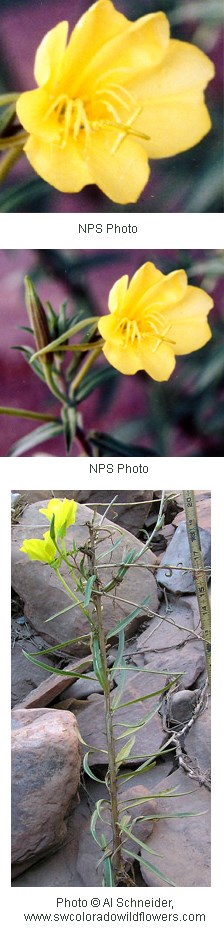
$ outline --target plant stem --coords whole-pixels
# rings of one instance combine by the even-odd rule
[[[101,348],[97,347],[89,354],[85,362],[74,379],[70,385],[70,396],[72,397],[80,384],[90,369],[95,360],[101,352]]]
[[[60,572],[57,568],[55,570],[58,578],[67,592],[73,599],[74,603],[76,603],[80,605],[80,601],[77,598],[75,594],[70,588],[66,581]],[[81,609],[84,615],[86,616],[92,626],[92,620],[90,615],[86,609],[86,607],[85,609],[81,603]]]
[[[16,92],[12,93],[5,94],[1,94],[0,97],[0,107],[3,106],[5,106],[15,101],[19,98],[20,94]]]
[[[39,357],[43,354],[52,352],[60,348],[61,343],[62,344],[75,334],[92,324],[99,321],[99,316],[95,317],[92,316],[86,319],[81,320],[62,334],[57,338],[44,347],[36,351],[33,355],[30,362],[32,362],[37,357]],[[69,351],[69,345],[67,349]]]
[[[10,136],[0,137],[0,150],[4,151],[10,148],[15,149],[21,148],[22,150],[24,144],[27,140],[27,134],[23,132]]]
[[[0,183],[4,181],[10,170],[23,153],[23,148],[15,147],[8,150],[5,156],[1,159],[0,170]]]
[[[0,406],[0,414],[4,414],[12,416],[22,417],[48,423],[57,421],[59,423],[62,421],[58,419],[55,419],[53,415],[22,409],[12,407],[8,407]]]
[[[105,685],[104,689],[105,705],[105,721],[108,755],[108,769],[111,815],[113,850],[111,861],[113,876],[113,885],[116,886],[122,870],[121,843],[119,827],[119,819],[117,789],[117,771],[116,764],[115,743],[113,727],[113,712],[111,707],[110,694],[110,676],[107,665],[106,644],[102,615],[102,591],[97,572],[97,568],[95,560],[95,544],[96,530],[91,523],[89,526],[90,539],[88,553],[89,567],[91,575],[96,575],[96,580],[94,586],[94,592],[92,592],[92,599],[95,605],[97,621],[97,633],[99,644],[103,678]],[[95,586],[99,593],[95,593]]]

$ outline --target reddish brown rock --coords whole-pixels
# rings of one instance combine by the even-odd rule
[[[79,741],[76,729],[76,719],[70,712],[45,709],[28,711],[20,708],[13,712],[12,729],[12,876],[15,877],[41,858],[58,848],[65,841],[67,830],[66,821],[79,785],[80,767]]]

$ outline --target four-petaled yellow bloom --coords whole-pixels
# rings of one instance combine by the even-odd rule
[[[149,177],[148,158],[168,157],[194,146],[211,128],[210,118],[204,102],[203,91],[214,74],[214,65],[204,53],[191,44],[170,39],[168,19],[163,12],[148,14],[134,22],[129,22],[126,17],[115,9],[111,0],[98,0],[81,18],[72,32],[67,46],[68,23],[64,20],[44,36],[36,54],[34,75],[39,88],[22,94],[17,103],[17,116],[29,135],[24,148],[29,161],[39,175],[61,192],[79,192],[85,185],[95,183],[112,201],[123,204],[137,201]]]
[[[44,535],[42,540],[38,539],[25,539],[21,548],[20,551],[25,552],[29,557],[31,561],[39,561],[45,563],[52,564],[55,558],[56,554],[56,546],[50,537],[50,533],[48,530]]]
[[[188,285],[186,274],[184,270],[175,271],[166,276],[159,271],[152,263],[148,262],[139,269],[129,283],[127,274],[114,283],[109,295],[109,309],[111,314],[99,318],[98,329],[105,341],[103,351],[110,364],[124,374],[131,375],[142,369],[156,381],[168,380],[174,369],[176,355],[183,355],[199,349],[207,343],[212,335],[206,318],[214,303],[210,296],[202,289]]]
[[[65,498],[63,501],[57,498],[54,498],[49,501],[47,508],[42,508],[38,511],[45,515],[50,522],[54,514],[55,519],[55,523],[54,525],[56,538],[65,532],[67,527],[71,525],[75,522],[77,507],[77,503],[73,500],[69,500]]]

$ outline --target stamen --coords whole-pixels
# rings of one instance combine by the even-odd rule
[[[57,115],[58,105],[60,105],[63,101],[63,106],[69,102],[69,98],[67,94],[62,94],[54,101],[46,113],[44,117],[44,121],[48,121],[47,120],[51,113],[56,112]],[[59,110],[59,114],[56,116],[60,116],[60,107]]]

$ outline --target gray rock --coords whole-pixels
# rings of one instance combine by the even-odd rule
[[[158,799],[158,812],[164,816],[161,820],[155,822],[153,836],[153,849],[161,855],[166,855],[161,862],[158,858],[153,860],[157,865],[177,887],[210,887],[210,793],[204,786],[200,786],[198,782],[189,778],[181,767],[171,775],[169,783],[163,780],[155,789],[156,794],[175,787],[179,797],[164,798]],[[164,882],[143,865],[143,860],[151,860],[143,845],[141,852],[141,872],[147,886],[154,887],[165,886]],[[193,813],[193,817],[169,818],[165,815],[174,815],[178,812]],[[192,792],[194,794],[181,798],[180,794]],[[149,838],[149,846],[151,846],[151,838]]]
[[[178,527],[162,558],[162,565],[171,565],[175,566],[180,565],[180,569],[169,570],[163,567],[159,568],[156,575],[158,584],[175,594],[195,593],[195,585],[192,573],[191,571],[182,570],[181,566],[188,568],[192,566],[190,551],[186,526],[186,522],[181,522]],[[211,537],[209,531],[201,528],[199,529],[204,566],[209,566],[211,562]],[[209,578],[210,574],[206,576]]]
[[[59,700],[65,700],[71,698],[81,699],[86,698],[94,693],[103,693],[103,690],[100,685],[98,680],[95,675],[94,670],[90,670],[88,673],[88,677],[92,680],[88,681],[81,677],[74,683],[67,688],[59,697]]]
[[[145,671],[135,674],[132,670],[128,671],[122,696],[119,703],[125,706],[114,715],[116,746],[116,754],[120,750],[128,738],[118,740],[119,735],[126,730],[121,726],[124,721],[127,726],[133,726],[143,720],[149,713],[154,711],[157,704],[159,705],[159,697],[165,687],[166,675],[156,671],[152,674],[146,666]],[[102,748],[92,752],[89,757],[90,765],[107,764],[108,760],[106,740],[105,731],[105,714],[104,699],[97,700],[93,699],[83,710],[77,710],[77,720],[81,735],[89,747]],[[128,759],[129,763],[138,765],[150,756],[158,751],[164,740],[162,725],[160,715],[156,711],[152,718],[141,729],[136,730],[135,741]],[[144,696],[157,691],[159,692],[158,696],[150,698]],[[116,689],[111,694],[111,699],[115,699]],[[143,695],[142,701],[137,700]],[[129,702],[134,702],[136,698],[136,702],[130,705]]]
[[[168,700],[165,698],[161,708],[166,712],[167,724],[168,727],[174,726],[177,729],[179,729],[189,722],[193,714],[200,695],[200,690],[190,690],[184,689],[179,691],[175,692],[170,695]]]
[[[210,778],[211,762],[211,704],[209,698],[207,705],[195,721],[186,737],[184,741],[184,749],[190,759],[193,766],[196,770],[199,770],[201,775],[208,779]]]
[[[12,876],[15,877],[46,854],[58,848],[63,842],[67,834],[66,819],[79,784],[80,770],[79,743],[74,715],[69,712],[43,709],[30,711],[19,709],[13,712],[12,727]]]
[[[39,512],[40,507],[46,506],[46,500],[26,507],[20,522],[12,528],[12,580],[13,586],[24,602],[24,613],[31,622],[35,632],[41,635],[49,646],[80,636],[89,631],[89,625],[78,606],[47,622],[48,618],[70,606],[72,602],[52,569],[43,563],[30,561],[27,555],[19,550],[24,538],[41,538],[43,533],[49,526],[45,516]],[[150,566],[155,564],[155,557],[149,549],[141,558],[141,567],[130,567],[117,591],[117,597],[127,599],[131,602],[141,604],[146,595],[151,595],[147,607],[153,615],[158,606],[157,585]],[[134,536],[121,530],[122,540],[116,550],[111,553],[112,544],[119,539],[119,529],[106,518],[100,529],[97,551],[98,556],[107,551],[106,563],[122,561],[125,552],[134,547],[139,551],[141,546]],[[86,523],[92,520],[93,512],[83,505],[78,507],[75,526],[68,528],[66,541],[70,549],[72,547],[74,536],[79,547],[84,545],[88,536],[88,529]],[[112,595],[105,595],[103,602],[104,608],[104,624],[106,633],[133,609],[119,599],[113,602]],[[69,646],[69,653],[80,657],[89,652],[89,642],[80,641]],[[135,632],[140,620],[147,619],[147,612],[141,609],[138,616],[127,627],[126,633],[129,637]],[[108,584],[114,572],[114,568],[103,568],[100,572],[102,581]],[[64,578],[72,588],[72,580],[66,565],[63,570]]]
[[[150,668],[164,669],[170,672],[177,672],[181,673],[178,685],[179,688],[189,688],[195,684],[197,678],[206,668],[206,659],[203,640],[200,638],[201,630],[197,599],[196,596],[188,596],[181,598],[171,597],[168,611],[163,601],[160,607],[160,612],[163,618],[160,622],[154,619],[140,636],[135,641],[136,650],[139,650],[139,655],[133,657],[137,664],[146,665]]]

